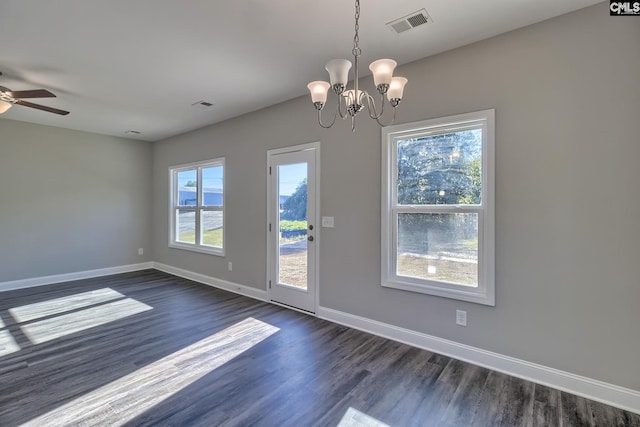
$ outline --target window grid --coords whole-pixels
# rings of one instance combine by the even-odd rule
[[[206,161],[171,167],[169,169],[171,195],[170,193],[170,219],[169,242],[170,247],[224,256],[224,194],[225,176],[224,158],[219,158]],[[207,203],[205,199],[205,179],[203,175],[203,170],[220,167],[220,204]],[[221,212],[218,236],[220,243],[205,243],[203,223],[206,221],[205,212]],[[188,204],[189,200],[180,196],[182,187],[179,178],[180,172],[195,171],[195,204]],[[193,219],[193,239],[188,231],[189,240],[182,237],[180,219],[190,212]]]

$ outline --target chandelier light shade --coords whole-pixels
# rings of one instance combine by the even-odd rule
[[[345,59],[332,59],[325,65],[325,69],[329,72],[331,86],[333,87],[337,84],[342,85],[342,88],[346,87],[348,81],[348,77],[349,71],[352,67],[352,63]]]
[[[374,84],[377,88],[381,85],[388,85],[391,83],[392,77],[393,72],[397,64],[394,60],[388,59],[380,59],[370,64],[369,68],[373,75],[374,80]]]
[[[0,114],[4,113],[12,107],[12,104],[9,102],[5,102],[7,101],[0,100]]]
[[[392,77],[387,94],[387,96],[392,105],[395,103],[397,105],[401,100],[403,95],[404,87],[408,81],[405,77]]]
[[[365,92],[361,90],[358,90],[357,93],[358,96],[355,95],[357,91],[353,90],[348,90],[344,92],[343,91],[342,95],[345,99],[347,107],[348,106],[349,106],[360,101],[365,95]]]
[[[353,89],[346,90],[352,65],[351,61],[344,59],[333,59],[326,63],[325,67],[329,75],[329,83],[322,81],[314,81],[307,85],[311,95],[311,99],[317,111],[319,125],[324,128],[329,128],[334,125],[338,116],[342,119],[351,118],[352,131],[355,131],[355,117],[366,105],[370,118],[376,120],[379,125],[384,127],[393,123],[395,119],[396,108],[402,100],[404,88],[408,80],[403,77],[393,77],[393,72],[398,63],[391,59],[379,59],[370,64],[369,68],[372,73],[376,89],[380,96],[379,111],[377,110],[374,98],[367,92],[359,89],[359,59],[362,52],[359,46],[359,34],[360,0],[355,0],[355,33],[352,52],[354,59]],[[326,103],[329,89],[332,89],[336,96],[337,101],[336,110],[332,121],[329,125],[322,122],[322,111]],[[384,123],[380,120],[384,113],[385,95],[393,109],[393,115],[390,122]]]
[[[311,94],[312,101],[314,104],[318,104],[325,105],[327,97],[327,93],[330,87],[330,84],[324,81],[315,81],[308,84],[307,86]]]

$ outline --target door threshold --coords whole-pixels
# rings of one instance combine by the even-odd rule
[[[283,303],[273,300],[269,300],[269,302],[275,305],[281,306],[285,308],[286,308],[300,312],[304,314],[311,315],[315,317],[317,317],[316,313],[312,311],[306,310],[287,304]]]

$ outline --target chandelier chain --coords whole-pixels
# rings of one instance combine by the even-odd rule
[[[353,56],[361,56],[361,50],[359,46],[359,29],[360,7],[360,0],[355,0],[355,28],[354,42],[354,46],[352,52]]]

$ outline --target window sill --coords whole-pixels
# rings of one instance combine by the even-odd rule
[[[479,287],[448,285],[444,284],[440,285],[436,282],[430,282],[434,284],[420,283],[414,283],[398,278],[394,280],[387,280],[382,282],[382,286],[385,287],[420,293],[442,297],[481,304],[491,306],[495,306],[495,300],[494,295],[487,294],[486,289]]]
[[[174,243],[170,243],[168,246],[171,248],[207,254],[217,256],[224,257],[225,253],[224,249],[192,245],[188,244]]]

